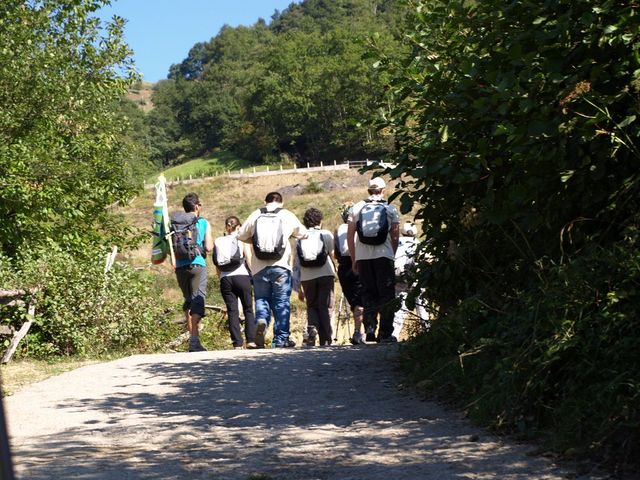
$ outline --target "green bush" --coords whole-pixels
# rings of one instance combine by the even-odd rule
[[[434,258],[429,269],[418,273],[420,286],[439,309],[431,334],[418,342],[412,359],[428,371],[424,386],[441,387],[467,401],[472,414],[499,427],[534,435],[549,431],[560,447],[574,444],[615,461],[638,461],[636,433],[640,429],[637,362],[632,345],[639,343],[637,254],[640,200],[640,108],[640,17],[633,3],[601,0],[528,2],[416,0],[405,34],[412,52],[401,60],[382,56],[378,64],[391,78],[388,101],[381,105],[381,126],[395,134],[397,153],[387,173],[399,181],[395,195],[404,214],[416,208],[426,239],[422,252]]]
[[[81,258],[52,247],[48,250],[36,252],[31,258],[25,259],[16,269],[0,262],[0,268],[12,274],[15,287],[39,287],[35,323],[26,339],[21,343],[19,354],[27,356],[42,357],[53,355],[98,355],[108,353],[122,353],[151,351],[162,347],[170,337],[177,335],[176,327],[163,320],[162,313],[163,306],[151,290],[151,279],[127,265],[116,262],[109,272],[104,272],[104,255],[98,251],[91,256]],[[13,315],[24,315],[20,310]]]
[[[474,418],[506,431],[545,438],[548,445],[562,451],[578,449],[607,460],[614,458],[622,463],[638,459],[640,440],[640,360],[637,343],[640,319],[640,254],[634,246],[617,247],[608,251],[597,247],[572,262],[551,267],[544,283],[522,292],[506,312],[495,312],[470,297],[452,314],[440,321],[434,321],[431,333],[420,338],[405,350],[404,363],[413,376],[425,389],[455,397]]]

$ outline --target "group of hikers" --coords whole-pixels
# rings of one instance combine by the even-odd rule
[[[184,212],[172,215],[170,233],[174,250],[176,279],[184,297],[183,308],[189,334],[189,352],[205,351],[199,337],[199,322],[204,315],[207,283],[206,255],[210,253],[220,279],[220,291],[226,306],[230,336],[234,349],[265,348],[265,336],[274,316],[272,348],[295,347],[290,331],[291,295],[295,290],[300,300],[306,303],[307,327],[302,340],[308,346],[331,345],[334,335],[331,321],[334,304],[334,281],[336,274],[354,320],[354,333],[350,340],[355,345],[371,342],[388,343],[398,342],[407,309],[404,303],[408,286],[403,275],[415,252],[417,230],[409,221],[400,228],[400,215],[395,207],[384,199],[385,181],[377,176],[368,182],[368,197],[360,202],[343,204],[341,208],[342,223],[334,233],[322,228],[323,212],[313,207],[306,209],[301,223],[294,213],[284,208],[282,195],[277,191],[266,194],[263,207],[257,209],[242,223],[237,216],[225,218],[225,234],[214,239],[209,222],[200,215],[202,206],[197,193],[188,193],[182,201]],[[428,317],[419,300],[415,308],[425,323]],[[244,337],[241,325],[239,303],[244,313]],[[400,309],[394,301],[396,297],[400,300]]]

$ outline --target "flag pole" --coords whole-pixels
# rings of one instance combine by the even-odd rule
[[[165,236],[167,240],[169,251],[170,260],[171,264],[174,269],[176,268],[175,256],[171,239],[169,236],[170,234],[170,229],[168,207],[168,197],[166,187],[166,181],[165,176],[161,174],[158,178],[159,187],[163,195],[163,203],[162,207]]]

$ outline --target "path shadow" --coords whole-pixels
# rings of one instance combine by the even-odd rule
[[[504,445],[483,446],[472,438],[478,432],[455,416],[434,405],[398,391],[399,373],[392,367],[394,348],[371,347],[365,348],[338,347],[273,353],[267,350],[254,355],[220,356],[178,354],[175,361],[160,363],[144,361],[135,366],[143,375],[144,380],[127,380],[127,366],[114,363],[115,373],[125,379],[103,398],[70,398],[56,407],[66,410],[109,413],[109,421],[88,420],[83,424],[70,427],[53,437],[38,437],[34,447],[22,447],[17,461],[29,479],[72,478],[91,480],[114,479],[181,478],[251,479],[251,475],[265,480],[286,479],[351,479],[494,478],[490,473],[499,470],[502,478],[562,478],[551,476],[532,477],[531,465]],[[158,388],[144,389],[146,382],[156,383]]]

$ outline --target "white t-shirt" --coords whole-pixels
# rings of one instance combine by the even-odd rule
[[[417,242],[416,237],[406,236],[400,236],[394,262],[395,273],[397,277],[399,277],[406,273],[407,266],[412,264],[414,260],[413,258],[416,252]]]
[[[394,260],[395,256],[391,242],[391,238],[388,233],[384,244],[376,245],[363,244],[359,242],[357,232],[355,235],[355,242],[356,260],[366,260],[378,258],[387,258]],[[363,200],[354,205],[348,218],[348,222],[356,225],[359,217],[360,212],[367,202]],[[387,207],[387,216],[389,227],[400,222],[400,216],[395,206],[389,204]],[[379,201],[384,199],[381,195],[371,195],[367,200],[374,201]]]
[[[320,229],[319,230],[322,235],[327,255],[327,259],[324,265],[320,267],[306,267],[299,265],[300,271],[300,281],[305,281],[326,276],[335,276],[335,268],[331,258],[334,248],[334,237],[328,230]],[[295,261],[299,264],[299,260],[296,253]]]
[[[276,260],[264,260],[257,258],[253,249],[252,238],[256,220],[261,213],[259,208],[251,214],[243,224],[238,234],[238,239],[250,244],[253,251],[250,261],[250,267],[253,274],[256,274],[266,267],[277,266],[292,270],[292,254],[295,240],[299,238],[305,238],[307,234],[307,230],[293,213],[283,208],[277,215],[282,217],[283,237],[290,240],[285,243],[285,250],[281,258]],[[283,206],[277,203],[270,203],[266,205],[267,211],[272,211]]]
[[[247,269],[244,255],[244,251],[241,251],[242,258],[241,256],[242,261],[240,265],[234,270],[230,271],[220,271],[220,278],[232,276],[239,276],[244,275],[249,276],[249,270]],[[238,244],[238,248],[244,249],[244,243],[239,241]],[[237,231],[230,234],[229,235],[237,237],[238,233]]]

